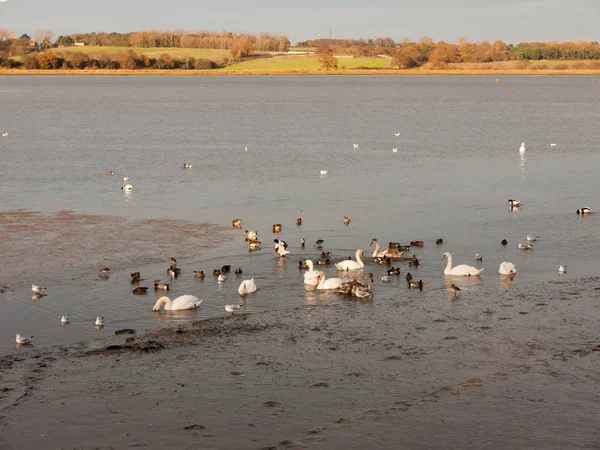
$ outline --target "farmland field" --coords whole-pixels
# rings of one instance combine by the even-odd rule
[[[147,55],[155,57],[165,53],[175,58],[184,58],[189,57],[209,59],[215,61],[229,56],[229,50],[209,49],[185,48],[166,48],[168,47],[154,48],[126,47],[97,46],[87,46],[83,47],[76,47],[54,48],[50,50],[57,54],[63,54],[67,52],[78,53],[85,53],[91,56],[97,55],[116,54],[132,50],[139,55]]]

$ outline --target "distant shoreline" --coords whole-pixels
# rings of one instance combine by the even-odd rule
[[[368,76],[378,75],[393,76],[480,76],[484,75],[491,76],[538,76],[542,75],[561,76],[600,76],[600,70],[579,70],[575,69],[561,70],[529,70],[525,69],[519,70],[459,70],[451,69],[441,70],[419,69],[404,70],[396,69],[370,69],[325,71],[317,70],[229,70],[225,69],[195,70],[176,69],[166,70],[127,70],[123,69],[111,70],[82,70],[76,69],[42,70],[6,69],[0,71],[0,76],[38,75],[66,76],[272,76],[295,76],[299,75],[320,76],[353,76],[357,75]]]

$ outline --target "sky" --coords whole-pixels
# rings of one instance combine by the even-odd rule
[[[26,32],[30,35],[41,28],[54,30],[54,36],[94,31],[123,32],[146,30],[184,30],[229,31],[239,33],[258,33],[263,32],[285,34],[292,43],[319,37],[352,38],[389,37],[398,41],[405,37],[414,40],[427,35],[435,41],[456,42],[461,36],[470,41],[497,40],[515,44],[526,41],[600,41],[600,0],[468,0],[279,0],[223,0],[219,1],[189,0],[0,0],[0,26],[21,35]]]

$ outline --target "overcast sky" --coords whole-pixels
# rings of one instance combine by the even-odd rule
[[[153,29],[168,30],[172,29],[247,32],[252,33],[265,32],[286,34],[292,42],[331,35],[337,38],[388,37],[399,40],[405,37],[415,40],[422,36],[428,36],[436,41],[443,40],[454,43],[460,36],[470,40],[502,40],[508,43],[537,40],[541,41],[600,40],[600,0],[342,0],[298,0],[294,1],[252,0],[162,0],[7,0],[0,4],[0,28],[6,28],[19,35],[25,32],[31,35],[39,28],[54,29],[55,35],[94,31],[123,32]]]

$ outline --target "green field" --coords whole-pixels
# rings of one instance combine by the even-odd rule
[[[316,47],[293,47],[293,46],[289,48],[289,51],[294,52],[292,51],[301,52],[312,52],[316,51]]]
[[[125,52],[132,49],[136,54],[141,55],[158,56],[165,53],[175,58],[184,58],[189,57],[209,59],[215,61],[219,60],[230,55],[228,50],[201,49],[189,48],[142,48],[134,47],[87,46],[83,47],[76,47],[54,48],[50,50],[55,53],[61,53],[72,52],[85,53],[91,56],[105,54],[110,55]]]
[[[300,71],[305,70],[317,70],[322,69],[317,58],[297,58],[286,56],[279,56],[271,58],[261,58],[245,61],[227,66],[222,70],[255,70],[266,71],[270,70],[277,71],[296,70]],[[377,68],[390,68],[389,61],[381,58],[348,58],[348,59],[338,59],[338,65],[340,69],[355,69],[360,67]]]

